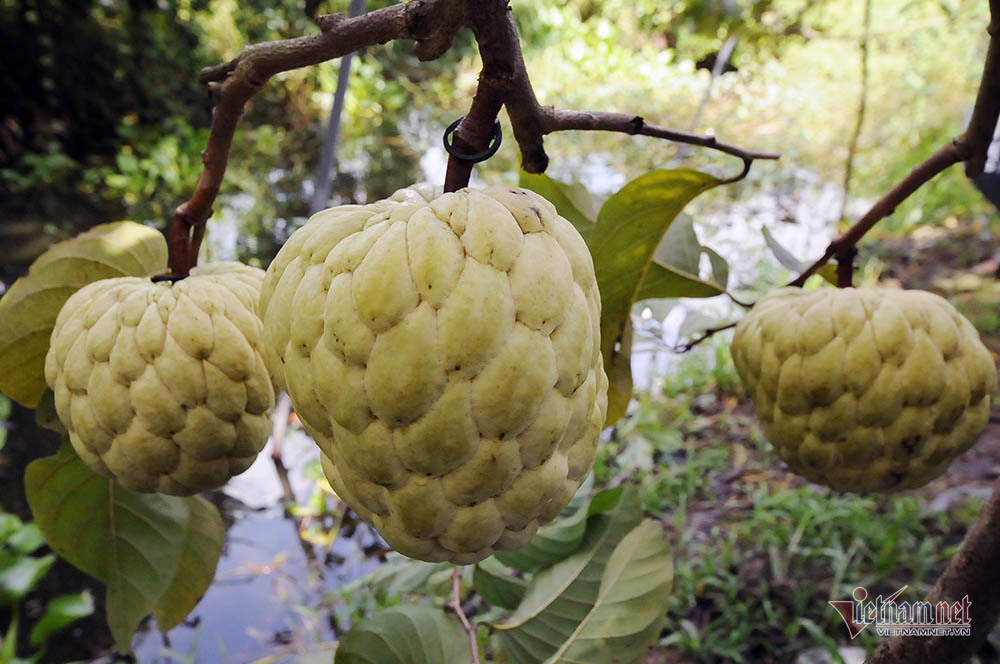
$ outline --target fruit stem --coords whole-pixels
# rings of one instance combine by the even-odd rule
[[[452,145],[458,153],[471,154],[484,152],[490,144],[494,126],[503,103],[503,98],[481,73],[477,90],[468,114],[464,117],[452,135]],[[464,159],[453,152],[449,155],[444,184],[444,193],[453,192],[468,186],[475,161]]]
[[[853,286],[853,282],[854,262],[858,252],[857,247],[852,245],[846,248],[836,254],[837,266],[837,288],[849,288]]]

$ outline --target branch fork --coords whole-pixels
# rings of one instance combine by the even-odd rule
[[[320,63],[372,45],[400,39],[416,41],[415,54],[422,60],[436,59],[448,50],[459,28],[471,28],[477,41],[483,64],[477,91],[467,115],[454,132],[454,145],[466,154],[485,151],[501,107],[507,109],[526,172],[543,173],[549,162],[542,143],[545,135],[556,131],[595,130],[637,134],[713,149],[743,159],[744,169],[734,180],[744,177],[755,159],[777,159],[777,154],[757,152],[717,141],[716,137],[679,131],[648,124],[641,116],[589,111],[560,110],[538,104],[525,67],[515,24],[507,0],[411,0],[351,18],[341,14],[317,16],[314,20],[320,32],[300,37],[251,45],[232,61],[204,68],[199,74],[216,105],[203,158],[205,166],[191,199],[177,209],[171,229],[171,268],[175,276],[184,277],[197,260],[197,247],[221,186],[236,125],[247,101],[276,73]],[[451,157],[444,186],[449,192],[467,186],[473,165]]]

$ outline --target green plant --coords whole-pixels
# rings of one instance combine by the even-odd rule
[[[55,633],[80,619],[90,615],[94,609],[93,599],[88,593],[70,594],[53,597],[46,600],[43,613],[34,623],[28,635],[28,644],[33,651],[28,657],[21,656],[24,648],[19,642],[22,630],[22,605],[25,599],[40,583],[56,561],[55,554],[34,555],[46,544],[39,529],[34,523],[24,523],[14,515],[0,511],[0,605],[11,616],[0,641],[0,664],[28,664],[43,661],[49,640]]]

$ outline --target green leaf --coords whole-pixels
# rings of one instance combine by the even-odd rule
[[[719,180],[710,175],[689,169],[652,171],[636,178],[607,200],[601,209],[593,229],[586,239],[593,255],[598,284],[602,298],[601,342],[604,360],[610,383],[607,422],[613,422],[622,416],[631,396],[630,343],[630,311],[641,290],[641,285],[649,269],[661,240],[682,208],[697,195],[719,184]]]
[[[2,424],[10,417],[11,405],[11,400],[1,394],[0,395],[0,450],[2,450],[5,445],[7,438],[7,429]]]
[[[555,654],[563,643],[572,636],[591,611],[598,598],[606,568],[616,547],[642,520],[638,493],[633,485],[624,488],[617,506],[611,511],[594,517],[589,523],[583,545],[577,553],[538,573],[533,579],[523,600],[515,612],[503,623],[494,625],[505,649],[518,664],[544,662]]]
[[[484,599],[492,605],[511,610],[515,609],[522,599],[528,586],[524,579],[512,576],[508,573],[501,563],[492,558],[487,558],[476,565],[473,572],[473,585],[476,592]]]
[[[593,229],[596,209],[594,199],[588,190],[580,183],[565,183],[554,179],[544,174],[531,174],[521,170],[519,177],[519,186],[536,192],[554,205],[559,215],[571,222],[586,241]]]
[[[590,664],[644,662],[649,647],[658,637],[665,622],[672,584],[672,557],[660,524],[652,519],[645,519],[616,546],[605,567],[598,595],[590,611],[556,653],[546,661],[552,664],[563,662],[586,662]]]
[[[18,279],[0,301],[0,391],[27,407],[35,408],[45,390],[44,359],[48,349],[50,334],[59,310],[72,293],[88,283],[102,279],[124,276],[148,276],[164,271],[167,266],[167,246],[163,235],[155,230],[134,222],[122,221],[97,226],[74,238],[56,244],[36,259],[26,276]]]
[[[28,466],[25,477],[26,493],[35,519],[51,548],[67,561],[105,584],[107,620],[118,647],[129,650],[131,637],[142,618],[155,611],[169,623],[190,610],[207,587],[220,555],[224,532],[215,508],[198,497],[185,498],[129,491],[94,473],[78,458],[69,445],[64,444],[56,455],[37,460]]]
[[[473,661],[470,641],[458,619],[438,609],[421,605],[401,604],[375,613],[342,636],[334,660],[335,664],[457,664]]]
[[[712,250],[700,244],[693,228],[693,219],[685,214],[679,214],[664,235],[654,254],[649,270],[643,279],[636,300],[684,297],[701,298],[723,294],[728,277],[728,265],[724,259]],[[708,255],[713,267],[713,284],[698,277],[702,252]]]
[[[0,568],[0,598],[7,604],[25,597],[45,575],[56,561],[56,556],[51,554],[41,557],[19,556],[13,558]]]
[[[378,599],[383,600],[387,598],[423,590],[431,577],[436,573],[443,570],[450,571],[454,567],[449,563],[432,563],[415,560],[396,553],[390,553],[383,564],[378,567],[374,572],[356,585],[366,584]]]
[[[30,554],[44,544],[44,539],[37,525],[38,524],[30,523],[22,526],[7,539],[7,543],[13,550],[23,554]]]
[[[59,420],[54,401],[54,393],[48,386],[35,407],[35,422],[39,427],[53,431],[64,436],[68,436],[68,432],[64,424]]]
[[[94,604],[92,596],[87,592],[58,596],[48,601],[44,615],[34,626],[30,635],[30,643],[36,647],[41,647],[52,634],[78,620],[92,614],[94,610]]]
[[[620,489],[612,489],[600,493],[591,500],[588,495],[574,506],[572,502],[562,514],[550,524],[539,529],[528,545],[517,551],[496,553],[493,557],[503,564],[521,570],[534,570],[549,566],[565,558],[578,549],[585,535],[588,518],[595,514],[608,511],[614,508],[620,495]],[[573,501],[581,496],[579,491]]]
[[[712,282],[724,289],[728,286],[729,264],[725,259],[713,249],[703,246],[702,250],[709,258],[712,270]]]
[[[654,254],[654,259],[659,263],[666,266],[672,267],[689,274],[697,275],[699,271],[702,248],[694,229],[692,216],[682,213],[677,215],[664,234]]]
[[[793,272],[799,273],[806,269],[808,265],[796,257],[783,246],[777,240],[766,227],[762,227],[762,232],[767,245],[779,263],[779,264]]]
[[[675,268],[653,262],[646,273],[636,297],[636,301],[642,300],[685,297],[690,298],[700,298],[711,297],[725,293],[724,287],[705,281],[694,275],[685,273]]]
[[[200,600],[213,580],[225,537],[225,527],[216,507],[199,496],[186,499],[190,514],[184,525],[184,535],[180,547],[180,558],[177,571],[167,589],[160,597],[153,609],[159,631],[166,632],[181,623]]]

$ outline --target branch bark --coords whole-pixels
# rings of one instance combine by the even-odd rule
[[[207,84],[215,102],[208,142],[202,156],[204,168],[191,198],[176,209],[171,230],[171,269],[175,276],[186,276],[196,261],[191,240],[195,229],[204,226],[212,211],[212,206],[222,183],[236,126],[246,103],[276,73],[315,64],[342,56],[370,45],[385,43],[395,39],[411,39],[417,41],[416,54],[423,60],[434,59],[446,51],[460,25],[456,18],[456,7],[465,3],[458,0],[415,0],[388,7],[354,18],[322,16],[317,19],[321,33],[286,40],[250,45],[233,61],[203,69],[200,74],[201,81]]]
[[[742,158],[745,167],[737,179],[744,177],[754,159],[777,159],[775,154],[751,151],[717,141],[714,136],[694,134],[646,124],[640,116],[582,111],[563,111],[541,106],[536,98],[525,67],[516,28],[506,0],[413,0],[351,18],[340,15],[318,16],[315,21],[322,32],[302,37],[251,45],[232,61],[202,69],[200,76],[216,102],[206,148],[202,153],[204,168],[191,198],[176,209],[171,228],[171,267],[174,275],[184,277],[196,261],[196,237],[206,223],[222,183],[236,125],[247,101],[277,73],[337,58],[365,47],[398,39],[416,40],[416,55],[422,60],[436,59],[449,48],[458,29],[472,27],[484,63],[476,96],[469,114],[454,133],[456,144],[477,152],[484,148],[501,105],[507,108],[521,152],[523,167],[530,172],[543,172],[549,162],[543,146],[544,135],[558,130],[601,130],[643,135],[709,148]],[[472,166],[457,164],[447,183],[451,189],[466,185]]]

